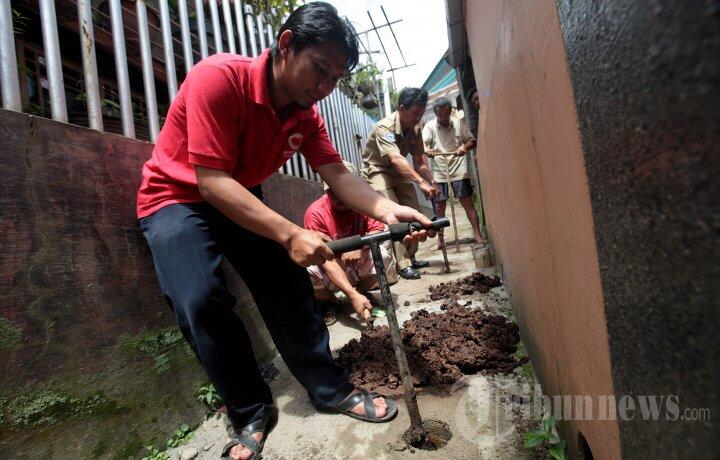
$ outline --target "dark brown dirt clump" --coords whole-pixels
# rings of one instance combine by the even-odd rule
[[[488,314],[479,309],[471,309],[461,306],[453,300],[443,304],[444,313],[429,313],[425,310],[414,312],[410,320],[405,323],[402,332],[402,338],[415,386],[428,386],[443,387],[451,385],[465,374],[481,373],[486,374],[511,373],[514,368],[524,363],[515,359],[513,355],[519,342],[518,327],[503,316]],[[354,339],[339,350],[339,362],[349,370],[351,383],[369,389],[385,387],[391,390],[398,389],[402,385],[388,327],[384,326],[365,330],[359,340]]]
[[[453,282],[443,283],[429,287],[430,294],[429,296],[431,300],[449,299],[456,298],[460,295],[468,295],[476,292],[487,293],[491,289],[501,285],[500,277],[489,277],[479,273],[474,273],[466,277]]]

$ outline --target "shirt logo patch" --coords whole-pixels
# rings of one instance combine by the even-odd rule
[[[300,133],[295,133],[288,137],[288,143],[289,147],[293,150],[297,150],[300,146],[302,142],[304,136]]]
[[[385,134],[385,140],[387,140],[389,142],[395,142],[395,139],[396,141],[394,134],[391,132],[389,132]]]

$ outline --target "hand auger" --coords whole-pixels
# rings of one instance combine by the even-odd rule
[[[354,236],[327,243],[335,255],[369,246],[375,267],[381,292],[382,301],[387,310],[387,317],[390,333],[404,388],[404,395],[411,424],[409,432],[412,444],[424,441],[427,436],[420,414],[414,389],[413,382],[402,342],[400,330],[386,275],[379,244],[387,240],[400,241],[407,235],[414,231],[425,229],[439,230],[450,225],[448,218],[434,220],[431,227],[425,227],[418,222],[392,224],[386,231],[358,236]]]
[[[347,252],[359,249],[367,245],[372,248],[372,242],[381,243],[388,240],[397,241],[401,241],[407,235],[414,231],[418,231],[423,229],[430,230],[439,230],[450,225],[449,218],[442,218],[433,221],[432,226],[426,228],[418,222],[390,224],[388,230],[380,232],[363,235],[358,235],[329,242],[328,245],[335,255],[340,255]]]

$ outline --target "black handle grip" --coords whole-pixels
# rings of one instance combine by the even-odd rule
[[[356,235],[350,237],[328,242],[327,244],[336,256],[344,253],[350,251],[356,250],[362,248],[363,244],[361,235]]]

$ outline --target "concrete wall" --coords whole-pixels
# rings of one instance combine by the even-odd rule
[[[716,1],[697,2],[577,1],[559,1],[559,13],[577,111],[592,206],[605,305],[614,388],[618,395],[678,395],[680,414],[687,408],[710,409],[710,420],[676,420],[643,421],[641,416],[620,423],[622,454],[627,457],[668,458],[718,458],[718,435],[717,418],[720,413],[720,343],[717,333],[720,322],[720,102],[720,4]]]
[[[175,320],[158,287],[150,255],[135,219],[135,201],[142,163],[151,155],[151,144],[0,109],[0,163],[4,168],[0,181],[0,317],[0,458],[80,458],[135,455],[148,443],[163,444],[181,423],[198,424],[206,411],[196,399],[197,388],[209,381],[175,328]],[[266,200],[296,222],[300,220],[306,204],[323,192],[319,184],[289,177],[272,177],[265,186]],[[256,355],[261,361],[270,358],[275,350],[249,294],[235,274],[228,281],[239,302],[236,308],[253,338]]]
[[[572,420],[561,425],[571,456],[580,455],[580,436],[596,458],[717,458],[717,428],[712,420],[720,410],[717,389],[720,384],[718,326],[720,288],[719,205],[720,139],[720,7],[717,2],[558,1],[467,1],[465,22],[481,103],[478,163],[490,237],[505,278],[534,367],[547,394],[600,396],[635,397],[636,408],[617,421],[600,421],[597,405],[592,420]],[[660,420],[644,418],[638,396],[677,397],[679,415],[660,404]],[[710,411],[705,421],[677,419],[692,407]]]
[[[614,393],[590,198],[572,92],[556,7],[552,1],[515,1],[489,0],[484,2],[466,1],[466,28],[481,104],[478,153],[478,166],[489,235],[515,309],[522,336],[545,393],[551,395],[588,395],[593,398]],[[580,420],[561,424],[570,454],[577,454],[576,441],[581,432],[596,458],[618,458],[620,454],[618,425],[615,421]]]

